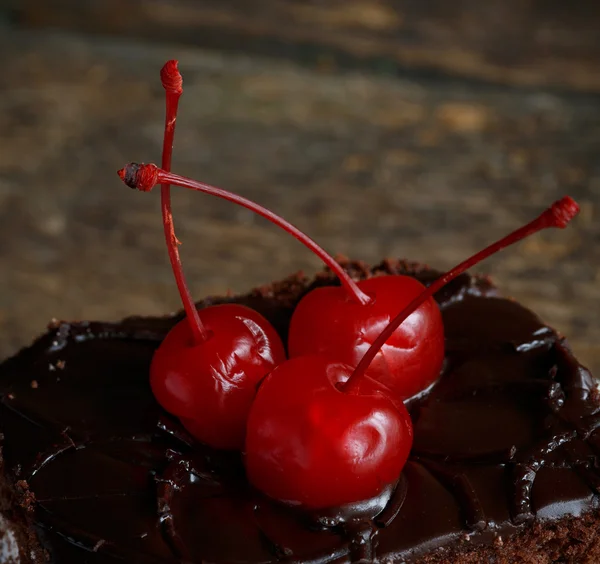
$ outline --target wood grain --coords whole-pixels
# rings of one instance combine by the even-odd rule
[[[305,59],[325,65],[353,63],[403,74],[416,71],[436,72],[494,82],[532,86],[546,85],[600,92],[600,4],[595,0],[568,2],[561,0],[454,0],[289,0],[63,0],[59,3],[42,0],[19,0],[13,10],[15,19],[24,26],[59,27],[82,31],[163,40],[244,52],[254,52]]]
[[[130,160],[147,161],[160,159],[164,101],[157,73],[167,58],[179,58],[185,86],[175,144],[174,170],[236,191],[266,204],[300,226],[330,250],[374,263],[385,256],[410,257],[444,269],[533,217],[565,192],[580,200],[583,213],[569,229],[542,233],[488,261],[481,269],[491,273],[507,293],[524,302],[570,338],[578,355],[600,374],[600,170],[597,157],[600,146],[599,96],[469,85],[438,79],[394,79],[350,73],[321,73],[258,57],[209,53],[199,49],[0,29],[0,54],[5,65],[0,80],[0,354],[9,355],[41,331],[50,318],[116,319],[127,314],[160,314],[180,307],[162,240],[158,194],[133,193],[121,184],[114,171]],[[228,204],[182,190],[175,190],[175,218],[187,274],[195,296],[248,289],[300,269],[313,273],[320,265],[297,242],[261,220]]]

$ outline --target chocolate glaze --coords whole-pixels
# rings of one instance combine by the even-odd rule
[[[427,394],[410,404],[415,427],[414,449],[400,480],[377,500],[311,515],[272,502],[248,486],[239,455],[218,452],[196,443],[178,423],[157,407],[147,382],[151,354],[177,318],[130,318],[120,323],[58,323],[30,347],[0,366],[0,425],[5,434],[3,449],[5,471],[26,505],[35,510],[27,514],[57,564],[134,562],[143,564],[208,561],[217,563],[290,561],[308,563],[385,560],[416,561],[422,553],[469,538],[474,543],[490,543],[498,536],[522,530],[534,519],[558,519],[596,509],[600,483],[597,461],[600,450],[600,407],[591,375],[575,361],[564,340],[518,303],[497,297],[489,281],[464,275],[438,295],[447,333],[447,355],[443,376]],[[297,276],[234,300],[255,308],[272,321],[284,337],[294,304],[311,286]],[[427,283],[436,273],[406,262],[386,262],[371,271],[359,263],[346,264],[356,277],[382,273],[408,273]],[[311,285],[335,283],[326,273]],[[202,306],[224,300],[206,299]]]

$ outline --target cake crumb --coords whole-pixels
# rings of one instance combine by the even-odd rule
[[[48,370],[52,372],[56,370],[55,364],[54,366],[52,363],[49,363],[48,368]]]
[[[500,548],[503,547],[504,544],[503,540],[501,536],[497,536],[494,540],[493,543],[496,548]]]
[[[8,399],[10,400],[14,400],[15,399],[15,395],[11,392],[7,394]]]
[[[271,285],[264,285],[257,287],[255,290],[256,292],[260,297],[267,298],[273,297],[273,290]]]
[[[32,380],[31,379],[30,385],[32,389],[36,389],[40,386],[39,385],[36,379]]]
[[[61,369],[59,370],[64,370],[64,369],[66,365],[66,361],[64,360],[58,360],[56,363],[56,368]]]
[[[29,486],[26,480],[19,480],[15,484],[20,495],[20,500],[19,504],[25,511],[30,512],[34,512],[35,501],[36,501],[34,493],[29,490]]]

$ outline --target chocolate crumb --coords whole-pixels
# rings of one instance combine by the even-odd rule
[[[66,365],[66,361],[64,360],[58,360],[56,363],[56,368],[63,370],[64,369]]]
[[[37,389],[39,385],[38,384],[37,380],[32,380],[30,383],[31,388],[33,389]]]

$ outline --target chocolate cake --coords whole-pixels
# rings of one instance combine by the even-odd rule
[[[89,322],[55,323],[34,344],[0,365],[2,453],[0,561],[9,563],[104,564],[123,562],[136,563],[327,562],[496,563],[600,562],[600,522],[598,518],[600,401],[591,374],[575,360],[565,340],[519,303],[500,297],[488,279],[462,275],[436,295],[442,311],[446,336],[446,360],[440,382],[410,405],[415,430],[414,447],[401,477],[374,517],[343,520],[345,508],[332,508],[327,520],[270,501],[247,485],[239,455],[215,451],[193,441],[176,420],[160,409],[149,388],[148,371],[154,349],[179,317],[127,319],[119,323]],[[207,298],[199,306],[232,301],[253,307],[273,323],[284,339],[295,303],[313,287],[337,282],[326,272],[310,283],[298,275],[237,298]],[[400,261],[387,261],[371,270],[356,262],[344,266],[356,278],[393,273],[409,274],[427,285],[438,274],[419,265]]]

